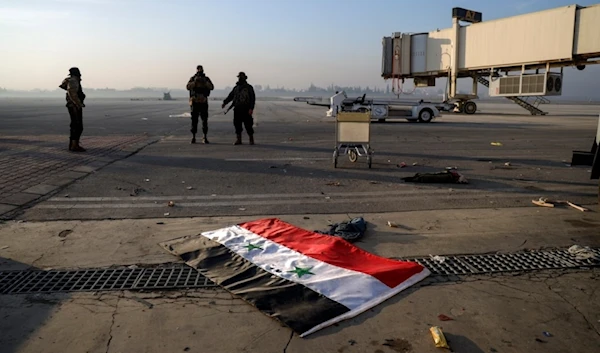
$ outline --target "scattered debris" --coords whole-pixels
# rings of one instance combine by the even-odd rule
[[[168,216],[171,214],[167,212],[168,213],[164,213],[164,216]]]
[[[132,265],[128,266],[128,269],[136,269],[139,267],[136,265]]]
[[[64,195],[65,198],[69,198],[70,197],[69,194]]]
[[[404,162],[401,163],[396,166],[399,168],[403,168],[407,167],[406,163]]]
[[[568,250],[569,254],[574,255],[577,260],[580,260],[593,259],[600,262],[600,258],[587,246],[583,247],[578,245],[572,245]]]
[[[193,187],[191,186],[186,187],[187,190],[193,190]]]
[[[334,236],[339,237],[347,241],[352,242],[356,241],[363,237],[367,227],[367,223],[362,217],[358,217],[346,222],[337,223],[330,225],[329,231],[315,231],[315,233],[325,234]]]
[[[186,347],[185,346],[184,351],[186,351],[186,352],[190,350],[190,347]]]
[[[536,337],[535,341],[541,343],[547,343],[547,342],[541,339],[537,338]]]
[[[58,237],[63,238],[64,238],[68,235],[72,233],[73,231],[69,229],[65,230],[64,230],[60,232],[59,231]]]
[[[412,166],[416,166],[420,165],[416,162],[412,163]]]
[[[134,188],[130,194],[130,196],[134,197],[138,195],[141,192],[145,191],[145,189],[139,188]]]
[[[444,172],[434,173],[417,173],[412,177],[405,177],[400,179],[406,182],[429,183],[453,183],[468,184],[468,180],[461,174],[453,170],[449,170]]]
[[[141,118],[141,120],[148,120],[148,118]]]
[[[329,186],[341,186],[341,183],[339,182],[330,182],[325,185]]]
[[[458,170],[458,167],[454,166],[455,167],[446,167],[445,169],[449,171],[452,170]]]
[[[174,207],[175,203],[173,201],[169,201],[168,204],[169,207]]]
[[[370,181],[370,184],[381,184],[379,182],[375,181]]]
[[[398,224],[394,222],[389,221],[388,220],[387,225],[390,227],[394,228],[398,228]]]
[[[571,201],[550,200],[546,198],[541,197],[537,200],[532,200],[532,203],[539,206],[553,208],[557,204],[565,204],[580,211],[585,212],[589,211],[588,209],[575,204],[570,202]]]
[[[166,223],[162,222],[158,222],[155,224],[159,225],[163,225]]]
[[[509,167],[510,165],[511,167],[511,163],[509,162],[505,162],[504,165]]]
[[[180,182],[183,184],[185,184],[185,181]]]
[[[189,113],[185,112],[187,113],[173,115],[169,115],[169,118],[191,118],[191,113]]]
[[[495,353],[498,352],[495,348],[491,347],[490,350],[491,353]]]
[[[430,254],[430,258],[435,262],[441,264],[445,262],[446,258],[444,256],[440,256],[438,255],[434,256]]]
[[[354,340],[352,339],[347,342],[352,346],[356,344],[357,342]]]
[[[453,319],[443,314],[439,314],[438,317],[439,320],[442,321],[453,321]]]
[[[331,197],[327,196],[326,195],[325,199],[331,199]]]
[[[145,181],[146,182],[150,182],[150,179],[146,178]]]
[[[307,220],[311,218],[307,216],[305,216],[304,215],[303,219]]]
[[[239,208],[240,211],[244,211],[247,209],[245,208]]]
[[[553,336],[550,332],[544,331],[543,334],[544,336],[549,337],[553,337]]]
[[[430,328],[430,329],[435,345],[435,347],[440,348],[445,348],[450,349],[450,347],[447,342],[442,330],[440,326],[434,326]]]
[[[153,307],[153,304],[143,299],[136,297],[132,297],[130,298],[146,306],[150,309],[154,308]]]
[[[503,144],[499,142],[491,142],[491,145],[494,146],[503,146]]]
[[[4,250],[9,248],[9,246],[2,246],[1,248],[0,246],[0,250]]]
[[[278,167],[274,165],[272,165],[268,168],[272,169],[276,169]]]

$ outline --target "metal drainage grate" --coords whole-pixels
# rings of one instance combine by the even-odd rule
[[[194,269],[187,267],[169,267],[167,268],[137,268],[133,269],[127,268],[74,270],[28,271],[8,271],[0,272],[0,294],[50,293],[57,292],[110,291],[115,290],[144,290],[198,288],[207,288],[217,286]]]
[[[517,253],[501,254],[471,255],[451,256],[445,257],[443,262],[436,261],[431,258],[419,257],[421,258],[408,258],[404,260],[417,262],[430,270],[433,275],[462,275],[492,273],[539,270],[562,269],[571,268],[600,266],[600,262],[589,259],[587,260],[578,260],[566,250],[557,250],[553,251],[537,251]],[[600,257],[600,249],[590,249],[599,259]]]

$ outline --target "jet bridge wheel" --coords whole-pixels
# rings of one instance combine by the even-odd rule
[[[464,113],[470,115],[475,114],[476,110],[477,112],[477,107],[476,103],[471,101],[468,101],[464,103],[463,108]]]

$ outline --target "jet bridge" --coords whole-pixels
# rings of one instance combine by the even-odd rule
[[[391,37],[383,37],[382,78],[393,80],[394,92],[402,92],[402,84],[406,78],[413,78],[416,87],[435,86],[435,78],[448,77],[445,101],[456,103],[458,110],[473,115],[477,109],[472,99],[477,99],[477,83],[487,86],[491,97],[506,97],[534,114],[547,114],[539,108],[540,104],[549,102],[546,96],[562,95],[563,67],[574,67],[583,71],[587,65],[600,64],[600,4],[585,7],[573,5],[485,22],[481,13],[455,7],[452,12],[452,28],[422,33],[394,33]],[[472,94],[457,94],[457,78],[473,78]],[[469,22],[468,26],[460,23]]]

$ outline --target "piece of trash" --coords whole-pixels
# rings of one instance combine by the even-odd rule
[[[141,118],[141,120],[148,120],[148,118]]]
[[[447,170],[447,171],[436,173],[416,173],[414,176],[401,178],[404,182],[429,183],[448,183],[469,184],[468,180],[461,174],[454,170]]]
[[[155,224],[159,225],[163,225],[166,223],[162,222],[158,222]]]
[[[151,309],[153,308],[153,304],[143,299],[136,297],[132,297],[130,298],[142,304],[147,306],[150,310]]]
[[[332,224],[330,220],[328,221],[330,229],[326,231],[322,231],[316,230],[315,233],[324,234],[335,236],[343,239],[350,242],[356,241],[363,237],[367,227],[367,222],[361,217],[356,217],[349,221]]]
[[[434,326],[430,328],[430,329],[435,345],[435,347],[440,348],[445,348],[450,349],[450,347],[447,342],[442,330],[439,326]]]
[[[439,320],[442,321],[452,321],[453,319],[443,314],[439,314],[438,317]]]
[[[456,170],[459,168],[455,166],[453,167],[446,167],[445,169],[450,171],[451,170]]]
[[[503,146],[503,144],[499,142],[491,142],[491,145],[494,146]]]
[[[145,182],[150,182],[150,179],[145,179]]]
[[[169,201],[168,204],[169,207],[174,207],[174,205],[175,205],[173,201]]]
[[[326,195],[325,199],[331,199],[331,197],[327,196]]]
[[[62,230],[64,231],[59,232],[58,236],[61,238],[65,238],[68,235],[73,232],[72,230],[68,229],[66,230]]]
[[[381,184],[379,182],[375,181],[370,181],[370,184]]]
[[[310,219],[310,217],[306,216],[304,216],[303,219],[308,220],[306,219]]]
[[[341,186],[341,183],[339,182],[330,182],[325,185],[329,186]]]
[[[191,190],[194,188],[191,186],[186,187],[187,190]]]
[[[247,209],[245,208],[240,208],[237,210],[244,211]]]
[[[504,165],[507,166],[511,166],[511,163],[509,162],[505,162]]]
[[[398,228],[398,224],[394,222],[388,221],[387,224],[389,227]]]
[[[496,349],[491,347],[490,350],[490,352],[494,353],[498,352]]]
[[[8,249],[10,247],[8,246],[2,246],[1,248],[0,246],[0,250]]]
[[[419,163],[416,162],[412,163],[412,166],[418,166],[418,164]]]
[[[190,350],[190,348],[189,347],[185,347],[184,350],[185,352],[186,350],[186,352]]]
[[[538,200],[532,200],[532,203],[536,205],[542,207],[546,207],[553,208],[556,206],[552,203],[547,202],[547,199],[543,198],[539,198]]]
[[[568,201],[566,201],[567,204],[572,207],[583,212],[589,211],[589,210],[583,207],[577,205]]]
[[[185,184],[185,181],[180,182],[183,184]]]
[[[189,113],[185,112],[187,113],[173,115],[169,115],[170,118],[189,118],[191,117],[191,113]]]
[[[130,269],[136,269],[139,267],[136,265],[131,265],[127,267]]]
[[[164,216],[168,216],[171,214],[167,212],[168,213],[164,213]]]
[[[63,196],[66,198],[71,197],[68,195],[70,194],[67,194]]]
[[[274,165],[272,165],[268,168],[272,169],[276,169],[278,167]]]
[[[569,254],[574,255],[577,260],[582,260],[593,259],[599,261],[600,259],[588,246],[583,247],[579,245],[574,245],[568,248],[568,250]]]
[[[544,331],[543,334],[544,336],[549,337],[553,337],[553,336],[550,332]]]
[[[440,256],[438,255],[434,256],[430,254],[430,258],[437,263],[441,264],[445,262],[446,258],[444,256]]]
[[[387,160],[388,163],[391,163],[391,160]]]
[[[402,168],[408,167],[407,166],[405,162],[401,162],[401,163],[397,165],[397,167]]]
[[[536,337],[535,341],[541,343],[547,343],[547,342],[541,339],[537,338]]]

